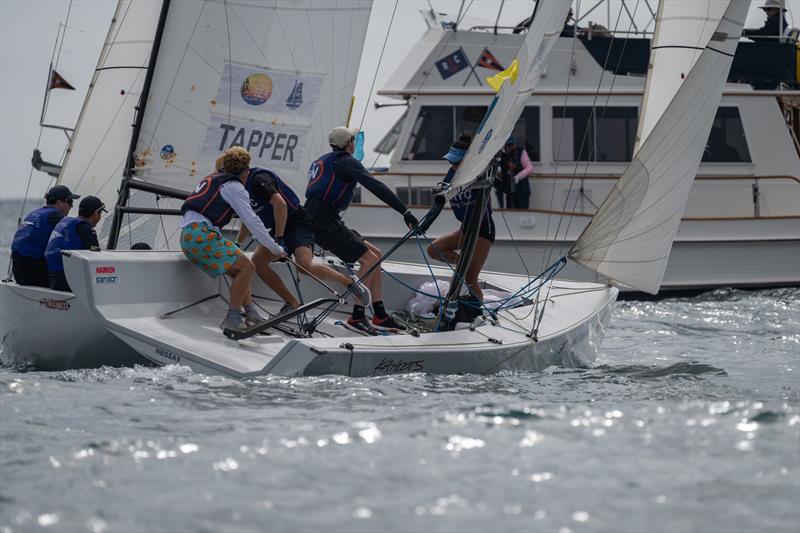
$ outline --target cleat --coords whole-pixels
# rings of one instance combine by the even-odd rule
[[[376,329],[396,332],[405,331],[406,327],[394,320],[391,316],[387,316],[382,319],[376,316],[373,316],[372,321],[372,326]]]
[[[361,304],[366,307],[371,304],[371,294],[369,290],[359,279],[357,275],[353,275],[349,277],[354,281],[348,288],[352,289],[352,294],[361,301]]]
[[[365,334],[373,336],[381,334],[373,328],[368,321],[364,318],[360,320],[350,317],[344,325],[349,329]]]

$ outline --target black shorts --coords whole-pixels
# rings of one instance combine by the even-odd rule
[[[306,246],[313,250],[315,239],[315,233],[313,228],[305,211],[301,208],[290,217],[285,228],[284,240],[289,254],[293,254],[298,247]]]
[[[478,236],[488,240],[492,245],[495,241],[495,226],[491,214],[486,214],[483,219],[480,226]],[[466,221],[462,223],[461,231],[464,233],[467,226],[467,222]]]
[[[42,257],[41,259],[19,255],[20,254],[12,254],[12,270],[15,282],[19,285],[28,286],[36,286],[50,288],[50,283],[47,268],[46,260]]]
[[[359,234],[347,227],[339,216],[322,210],[316,210],[306,207],[311,226],[314,231],[316,244],[333,254],[346,263],[354,263],[369,250]]]

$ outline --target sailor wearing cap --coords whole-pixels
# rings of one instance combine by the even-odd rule
[[[12,254],[12,270],[15,281],[20,285],[50,287],[47,266],[45,259],[45,251],[52,232],[61,219],[68,215],[74,200],[81,197],[73,193],[66,186],[56,185],[50,189],[45,196],[46,205],[28,214],[14,236],[11,248]]]
[[[78,210],[78,217],[65,217],[56,225],[47,244],[45,255],[49,277],[49,285],[52,290],[71,291],[65,276],[63,262],[61,254],[61,250],[76,250],[99,249],[99,243],[94,228],[99,222],[103,212],[107,212],[103,203],[100,199],[94,196],[87,196],[81,200]]]
[[[758,7],[765,12],[767,18],[763,26],[757,29],[743,29],[742,35],[756,41],[761,41],[772,40],[777,42],[779,37],[781,37],[788,26],[783,12],[787,11],[782,6],[782,0],[766,0],[764,5]]]
[[[356,185],[361,185],[403,216],[406,225],[411,229],[419,223],[407,207],[386,185],[375,179],[353,155],[358,129],[341,126],[329,132],[329,144],[333,150],[312,163],[309,172],[305,207],[315,234],[315,242],[347,263],[359,262],[360,266],[358,273],[359,278],[381,259],[382,252],[344,224],[340,216],[350,204]],[[372,335],[377,335],[375,328],[400,330],[405,328],[388,315],[382,301],[382,286],[380,269],[377,269],[363,280],[372,295],[374,313],[371,326],[366,318],[364,305],[356,304],[347,325],[351,328]]]
[[[458,253],[465,239],[464,231],[474,209],[478,207],[473,199],[472,191],[467,191],[450,198],[450,206],[454,215],[461,224],[460,228],[436,238],[427,248],[428,255],[435,260],[454,264],[458,262],[459,257]],[[492,217],[491,202],[489,202],[481,222],[473,256],[465,275],[465,282],[470,292],[469,300],[475,301],[469,308],[477,310],[483,295],[478,278],[488,256],[491,247],[495,239],[495,228]],[[443,158],[451,164],[451,168],[442,182],[449,184],[452,180],[471,143],[473,136],[471,132],[462,132]]]

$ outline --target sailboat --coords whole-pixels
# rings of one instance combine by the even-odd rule
[[[334,294],[312,281],[302,280],[302,312],[278,315],[279,301],[261,301],[273,318],[249,331],[226,331],[230,338],[221,336],[216,319],[225,305],[225,281],[208,279],[176,252],[71,252],[63,261],[76,297],[101,326],[155,364],[184,364],[200,372],[240,377],[268,374],[292,375],[337,374],[365,376],[414,371],[437,373],[490,373],[502,370],[536,371],[551,365],[588,366],[595,360],[620,284],[653,292],[660,282],[659,261],[665,261],[686,200],[685,182],[694,176],[713,118],[704,109],[716,109],[748,5],[743,2],[720,2],[726,6],[720,17],[707,19],[716,29],[705,44],[694,47],[696,62],[673,92],[652,99],[653,128],[643,135],[633,163],[568,256],[608,276],[610,284],[568,282],[554,279],[567,258],[559,258],[537,278],[484,272],[481,277],[485,287],[521,297],[512,307],[511,299],[466,325],[453,321],[471,245],[469,238],[456,269],[384,261],[382,268],[391,281],[385,288],[385,302],[392,307],[402,307],[430,277],[451,280],[447,295],[433,295],[440,300],[440,319],[431,331],[411,330],[408,334],[371,337],[357,336],[339,327],[349,295]],[[124,214],[146,214],[145,209],[125,207],[126,191],[169,193],[200,168],[209,126],[247,138],[247,123],[234,124],[235,115],[252,103],[234,103],[232,87],[240,87],[228,33],[227,61],[189,60],[195,68],[212,70],[218,83],[202,87],[213,106],[205,133],[193,131],[184,144],[172,145],[183,125],[198,119],[177,104],[205,102],[174,90],[188,52],[198,49],[192,39],[198,29],[219,36],[220,13],[203,15],[207,3],[177,4],[162,12],[157,33],[169,37],[151,62],[152,86],[146,93],[147,109],[140,112],[141,136],[130,144],[137,165],[126,174],[108,242],[115,245]],[[561,29],[570,2],[541,2],[514,65],[495,80],[499,90],[455,178],[420,224],[417,235],[437,216],[445,199],[467,190],[487,202],[493,156],[503,144],[542,73],[543,61]],[[248,99],[268,101],[276,85],[257,78],[247,85]],[[308,76],[306,102],[312,101],[313,74],[293,66],[292,83],[298,74]],[[262,71],[279,72],[279,62],[253,61]],[[99,283],[96,279],[113,268],[115,283]],[[199,12],[178,22],[172,9]],[[259,123],[281,124],[274,109]],[[298,278],[288,267],[282,274],[290,283]],[[305,139],[315,139],[310,120]],[[323,117],[347,106],[326,108]],[[648,77],[655,78],[660,71],[657,62]],[[344,121],[342,116],[331,116],[331,124]],[[648,82],[648,95],[659,89]],[[330,81],[323,70],[321,87]],[[224,10],[242,7],[232,2]],[[471,224],[476,230],[481,212]],[[240,22],[253,19],[236,15]],[[290,182],[295,174],[286,169]],[[171,74],[161,79],[160,70]]]

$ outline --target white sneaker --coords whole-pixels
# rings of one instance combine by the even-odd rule
[[[229,311],[226,316],[224,320],[221,322],[220,327],[222,330],[229,329],[241,329],[246,325],[239,311]]]
[[[360,300],[361,304],[366,307],[372,303],[371,294],[368,287],[359,281],[358,275],[352,275],[349,277],[353,280],[353,284],[349,285],[352,289],[351,293]]]
[[[249,327],[264,321],[266,319],[259,314],[258,310],[253,307],[245,311],[244,320],[245,324]]]

